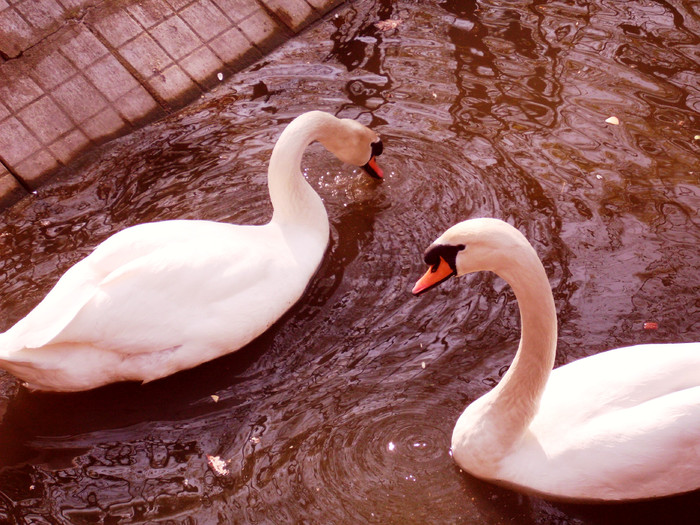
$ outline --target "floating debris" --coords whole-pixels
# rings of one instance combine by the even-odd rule
[[[658,323],[654,322],[645,322],[643,326],[644,329],[647,330],[654,330],[658,329]]]
[[[381,31],[389,31],[397,28],[403,21],[396,19],[388,19],[380,21],[374,23],[375,27]]]
[[[217,403],[219,401],[220,397],[217,395],[214,394],[210,396],[215,403]]]
[[[224,73],[219,72],[217,75],[218,80],[221,81],[222,81],[224,77],[223,74]]]
[[[207,455],[206,456],[208,464],[214,473],[220,476],[227,476],[230,472],[228,468],[227,469],[229,461],[225,461],[218,456]]]
[[[619,123],[620,123],[618,118],[614,116],[612,116],[605,120],[605,122],[614,125],[619,125]]]
[[[426,364],[423,360],[423,362],[421,362],[421,368],[424,369],[426,368]]]

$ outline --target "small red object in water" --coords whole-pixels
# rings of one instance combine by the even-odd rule
[[[643,326],[645,330],[654,330],[658,329],[658,323],[654,322],[645,322]]]

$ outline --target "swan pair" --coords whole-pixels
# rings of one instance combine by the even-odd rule
[[[274,212],[270,222],[262,226],[243,226],[204,221],[167,221],[137,225],[117,233],[98,246],[94,252],[68,270],[39,305],[0,337],[0,365],[37,390],[80,391],[123,380],[151,381],[239,349],[268,328],[299,299],[319,265],[329,240],[328,216],[321,200],[298,169],[306,146],[316,139],[342,161],[361,166],[373,177],[383,177],[375,158],[383,151],[379,135],[358,123],[316,111],[301,115],[285,129],[274,148],[267,176]],[[471,404],[459,418],[452,437],[452,453],[460,467],[478,477],[546,497],[580,501],[636,500],[685,492],[700,488],[700,343],[634,346],[601,353],[553,370],[557,335],[556,312],[546,273],[532,246],[514,227],[495,219],[473,219],[450,228],[427,249],[424,260],[431,267],[412,290],[416,295],[455,275],[487,270],[494,271],[512,286],[520,306],[523,333],[514,362],[497,387]]]
[[[533,247],[517,229],[498,219],[471,219],[451,227],[427,249],[423,258],[430,267],[412,290],[417,295],[454,276],[480,271],[493,271],[511,285],[519,305],[521,320],[521,340],[512,365],[496,387],[469,405],[459,418],[452,434],[452,455],[459,466],[472,475],[501,485],[555,499],[584,502],[639,500],[693,491],[700,488],[700,343],[638,345],[612,350],[575,361],[552,371],[557,343],[557,321],[554,301],[546,272]]]
[[[140,224],[114,234],[66,272],[44,299],[25,317],[0,336],[0,366],[25,381],[30,389],[61,391],[84,390],[123,380],[151,381],[200,364],[240,348],[265,331],[300,298],[321,261],[329,241],[328,215],[320,198],[299,171],[303,152],[316,139],[341,161],[363,167],[373,178],[383,178],[376,160],[383,147],[378,134],[354,120],[340,118],[315,110],[297,117],[285,128],[273,150],[268,169],[268,186],[274,212],[269,223],[260,226],[228,224],[201,220],[177,220]]]

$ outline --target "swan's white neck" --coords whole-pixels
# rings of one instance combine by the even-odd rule
[[[484,437],[472,436],[481,446],[491,448],[486,456],[495,461],[504,456],[524,435],[538,410],[540,399],[554,364],[557,338],[557,323],[555,306],[551,289],[546,273],[535,251],[528,243],[516,252],[500,267],[493,270],[511,285],[518,302],[521,319],[521,338],[517,353],[507,373],[495,388],[480,399],[470,417],[479,420],[477,427],[486,430]]]
[[[286,127],[274,147],[268,169],[268,186],[274,212],[271,222],[284,226],[291,225],[300,225],[317,232],[327,240],[329,232],[328,219],[322,200],[301,173],[300,166],[304,150],[315,140],[320,140],[325,133],[331,133],[338,120],[331,115],[320,112],[311,112],[299,116]]]

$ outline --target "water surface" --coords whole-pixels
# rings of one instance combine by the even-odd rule
[[[700,140],[700,10],[683,1],[361,1],[350,4],[185,110],[103,148],[50,186],[0,215],[0,331],[9,328],[38,302],[64,271],[112,233],[143,221],[181,218],[264,224],[271,214],[264,175],[273,144],[286,124],[300,113],[314,108],[361,120],[384,138],[386,180],[380,184],[336,160],[316,143],[304,157],[305,174],[326,203],[331,223],[331,246],[305,297],[268,332],[240,352],[149,385],[121,384],[78,394],[38,394],[20,390],[0,425],[0,523],[85,523],[542,524],[697,523],[699,493],[654,502],[594,507],[551,503],[495,487],[461,473],[448,455],[453,424],[466,405],[493,387],[511,362],[519,338],[517,304],[505,283],[489,273],[456,279],[417,299],[409,291],[423,271],[422,250],[448,226],[470,217],[495,216],[517,225],[534,244],[550,276],[560,317],[559,365],[610,348],[637,343],[699,341]],[[207,454],[229,462],[230,476],[217,476],[207,463]],[[384,32],[373,24],[390,19],[400,23]],[[658,330],[643,330],[647,321],[658,322]],[[621,122],[616,126],[603,122],[614,114]]]

